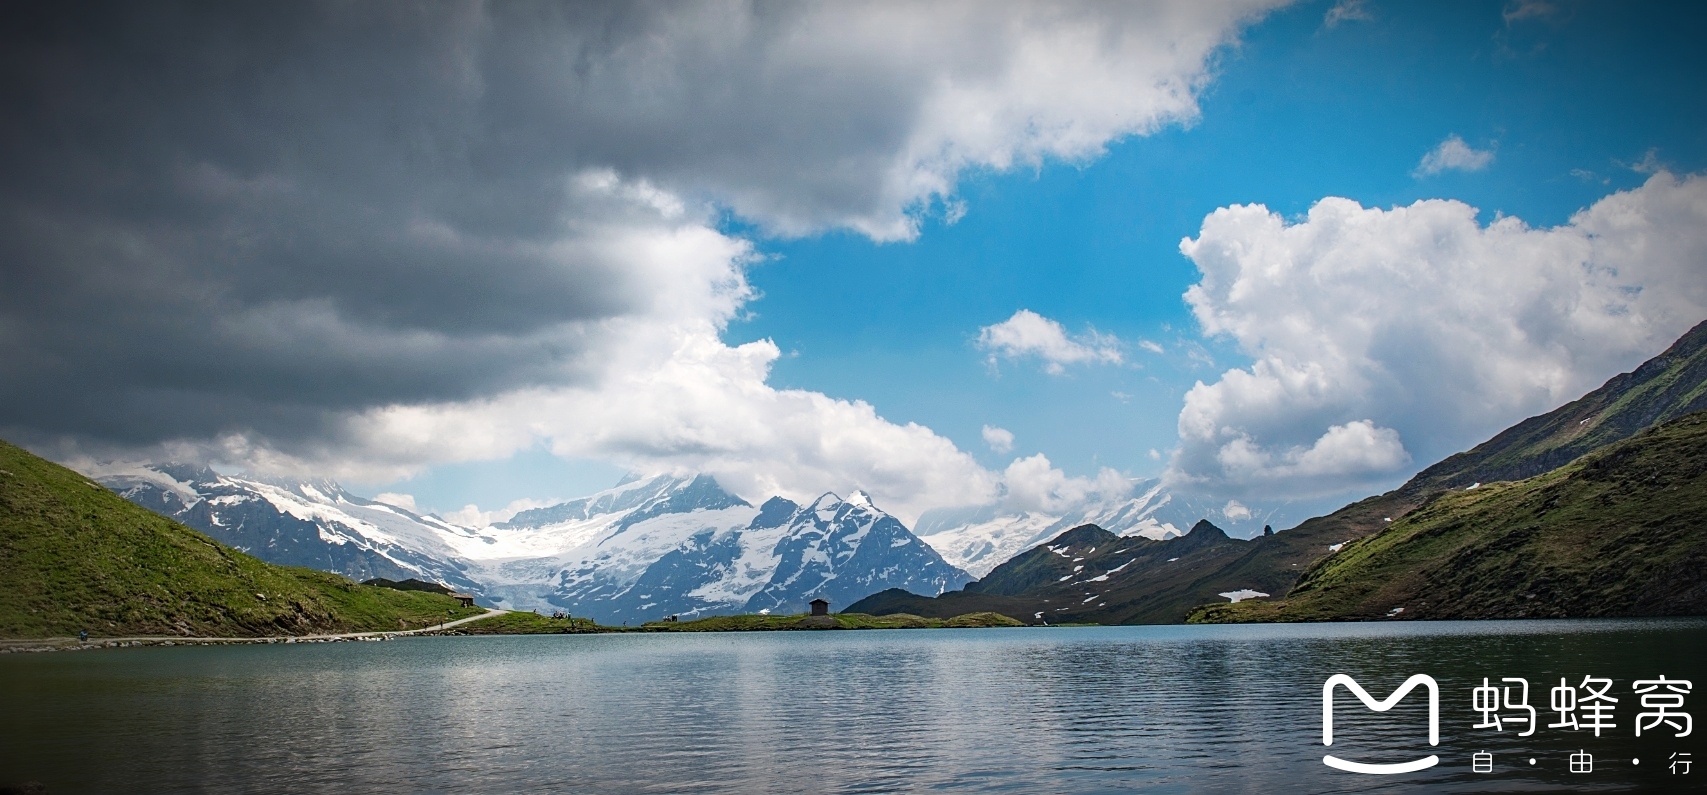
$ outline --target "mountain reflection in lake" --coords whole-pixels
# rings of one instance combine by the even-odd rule
[[[0,785],[40,780],[53,795],[90,792],[363,792],[367,793],[658,792],[1255,792],[1688,790],[1707,779],[1707,766],[1682,776],[1667,769],[1674,753],[1707,763],[1707,729],[1678,740],[1667,727],[1632,734],[1641,699],[1630,690],[1636,679],[1692,679],[1683,711],[1707,716],[1707,620],[1456,622],[1220,627],[1149,627],[433,638],[382,643],[112,650],[0,657]],[[1338,694],[1333,749],[1321,745],[1321,686],[1333,673],[1350,673],[1379,700],[1414,673],[1430,674],[1441,685],[1440,746],[1427,745],[1427,702],[1420,688],[1388,713],[1372,713],[1342,690]],[[1587,675],[1614,679],[1616,729],[1601,734],[1550,728],[1549,688]],[[1483,678],[1524,677],[1541,720],[1537,731],[1473,729],[1472,690]],[[1437,754],[1437,768],[1396,776],[1357,775],[1326,768],[1321,757],[1327,750],[1346,758],[1388,763]],[[1579,751],[1595,755],[1593,773],[1571,774],[1566,757]],[[1476,752],[1493,754],[1493,773],[1471,772]]]

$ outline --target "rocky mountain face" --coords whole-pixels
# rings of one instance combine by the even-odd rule
[[[1707,615],[1707,448],[1707,412],[1698,412],[1649,429],[1633,438],[1605,447],[1553,471],[1515,482],[1499,482],[1443,493],[1376,535],[1348,544],[1309,569],[1284,600],[1205,606],[1191,616],[1201,622],[1670,616]]]
[[[802,612],[810,599],[824,597],[839,607],[880,589],[901,587],[932,594],[960,586],[970,579],[859,492],[846,500],[828,493],[806,508],[776,497],[758,508],[723,489],[710,476],[663,476],[629,481],[595,495],[521,513],[492,527],[472,528],[352,495],[333,482],[284,482],[222,476],[207,468],[168,464],[108,469],[96,479],[132,502],[175,519],[266,561],[333,571],[357,579],[428,579],[479,595],[482,602],[518,609],[563,610],[611,623],[648,621],[668,615],[695,616],[759,611]]]
[[[305,482],[269,481],[223,476],[205,467],[165,464],[109,470],[98,474],[96,480],[136,504],[176,520],[230,546],[274,564],[308,567],[341,574],[355,580],[424,578],[479,593],[481,585],[469,577],[450,539],[473,536],[473,531],[401,508],[353,496],[331,481]]]

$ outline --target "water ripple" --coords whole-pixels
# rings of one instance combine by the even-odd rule
[[[1590,745],[1606,760],[1702,750],[1698,737],[1675,741],[1542,732],[1529,740],[1470,729],[1469,691],[1482,677],[1523,676],[1532,681],[1531,702],[1545,710],[1548,676],[1595,674],[1628,682],[1657,675],[1706,681],[1707,621],[1677,621],[1515,622],[1243,627],[1152,627],[416,639],[376,644],[129,650],[0,658],[0,783],[40,779],[54,792],[348,792],[871,793],[913,791],[1002,793],[1077,792],[1365,792],[1425,785],[1433,791],[1553,791],[1669,785],[1663,767],[1609,763],[1591,779],[1570,776],[1563,755]],[[1413,672],[1431,673],[1442,686],[1442,746],[1426,746],[1422,700],[1411,699],[1382,716],[1355,706],[1336,719],[1336,754],[1377,760],[1438,753],[1442,766],[1404,781],[1341,773],[1321,765],[1320,692],[1326,677],[1350,672],[1380,697]],[[1493,778],[1469,772],[1469,754],[1489,750],[1503,763]],[[1518,762],[1531,754],[1547,761],[1532,768]]]

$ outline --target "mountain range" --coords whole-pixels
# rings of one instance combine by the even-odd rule
[[[828,492],[805,506],[777,496],[756,507],[723,489],[710,476],[664,476],[634,480],[580,500],[518,514],[508,522],[482,530],[493,544],[475,564],[488,592],[506,603],[525,607],[534,600],[613,623],[654,618],[661,614],[692,616],[770,611],[799,612],[810,599],[823,598],[840,607],[874,591],[895,587],[933,594],[958,587],[971,579],[858,490],[845,499]]]
[[[1051,510],[1023,510],[1004,502],[927,511],[916,524],[916,535],[858,491],[846,499],[827,493],[805,506],[777,496],[755,507],[703,474],[634,478],[594,495],[524,512],[487,527],[469,527],[353,495],[330,481],[294,482],[224,476],[205,468],[170,464],[111,468],[95,473],[98,480],[131,500],[269,561],[320,568],[363,579],[416,577],[443,582],[505,607],[562,609],[609,623],[799,608],[808,598],[825,597],[840,609],[943,617],[988,610],[1027,620],[1157,623],[1180,622],[1197,605],[1288,593],[1324,559],[1406,524],[1406,516],[1452,492],[1541,475],[1656,426],[1707,408],[1707,324],[1703,322],[1659,356],[1559,409],[1525,420],[1476,447],[1428,467],[1402,486],[1280,532],[1235,539],[1205,518],[1231,511],[1178,498],[1155,481],[1136,480]],[[1230,617],[1259,611],[1248,607],[1223,613]]]
[[[798,612],[812,598],[843,606],[875,591],[896,587],[931,594],[959,587],[970,579],[857,490],[847,500],[829,492],[805,507],[778,496],[756,507],[702,475],[635,478],[588,497],[518,513],[507,521],[475,529],[358,496],[329,481],[300,482],[223,476],[205,467],[165,464],[104,468],[95,479],[132,502],[179,521],[233,547],[274,563],[314,567],[359,579],[428,579],[478,595],[484,603],[515,609],[561,610],[611,624],[652,620],[668,615],[694,616],[767,611]]]
[[[927,511],[912,532],[858,491],[845,500],[827,493],[806,507],[777,496],[755,508],[705,475],[637,477],[590,496],[523,511],[487,527],[471,527],[352,494],[331,480],[294,481],[221,475],[204,466],[168,463],[96,469],[95,479],[130,500],[270,562],[313,567],[362,580],[423,578],[479,595],[488,604],[520,609],[566,610],[611,623],[648,620],[663,615],[692,616],[795,609],[816,596],[844,606],[889,587],[930,594],[953,590],[1070,527],[1093,522],[1120,535],[1156,540],[1180,537],[1191,520],[1216,509],[1173,499],[1155,480],[1133,480],[1109,494],[1093,493],[1051,511],[1018,509],[1003,502]]]

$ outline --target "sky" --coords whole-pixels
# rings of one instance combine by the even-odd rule
[[[1555,408],[1657,353],[1707,315],[1707,56],[1694,3],[1249,1],[1219,3],[695,3],[34,6],[0,32],[5,118],[0,120],[0,435],[61,461],[196,459],[236,473],[326,477],[472,523],[606,487],[628,472],[705,471],[749,500],[861,489],[908,522],[928,508],[1005,501],[1018,509],[1053,509],[1131,478],[1161,478],[1172,492],[1226,508],[1213,519],[1239,534],[1284,526],[1384,489],[1528,416]]]

